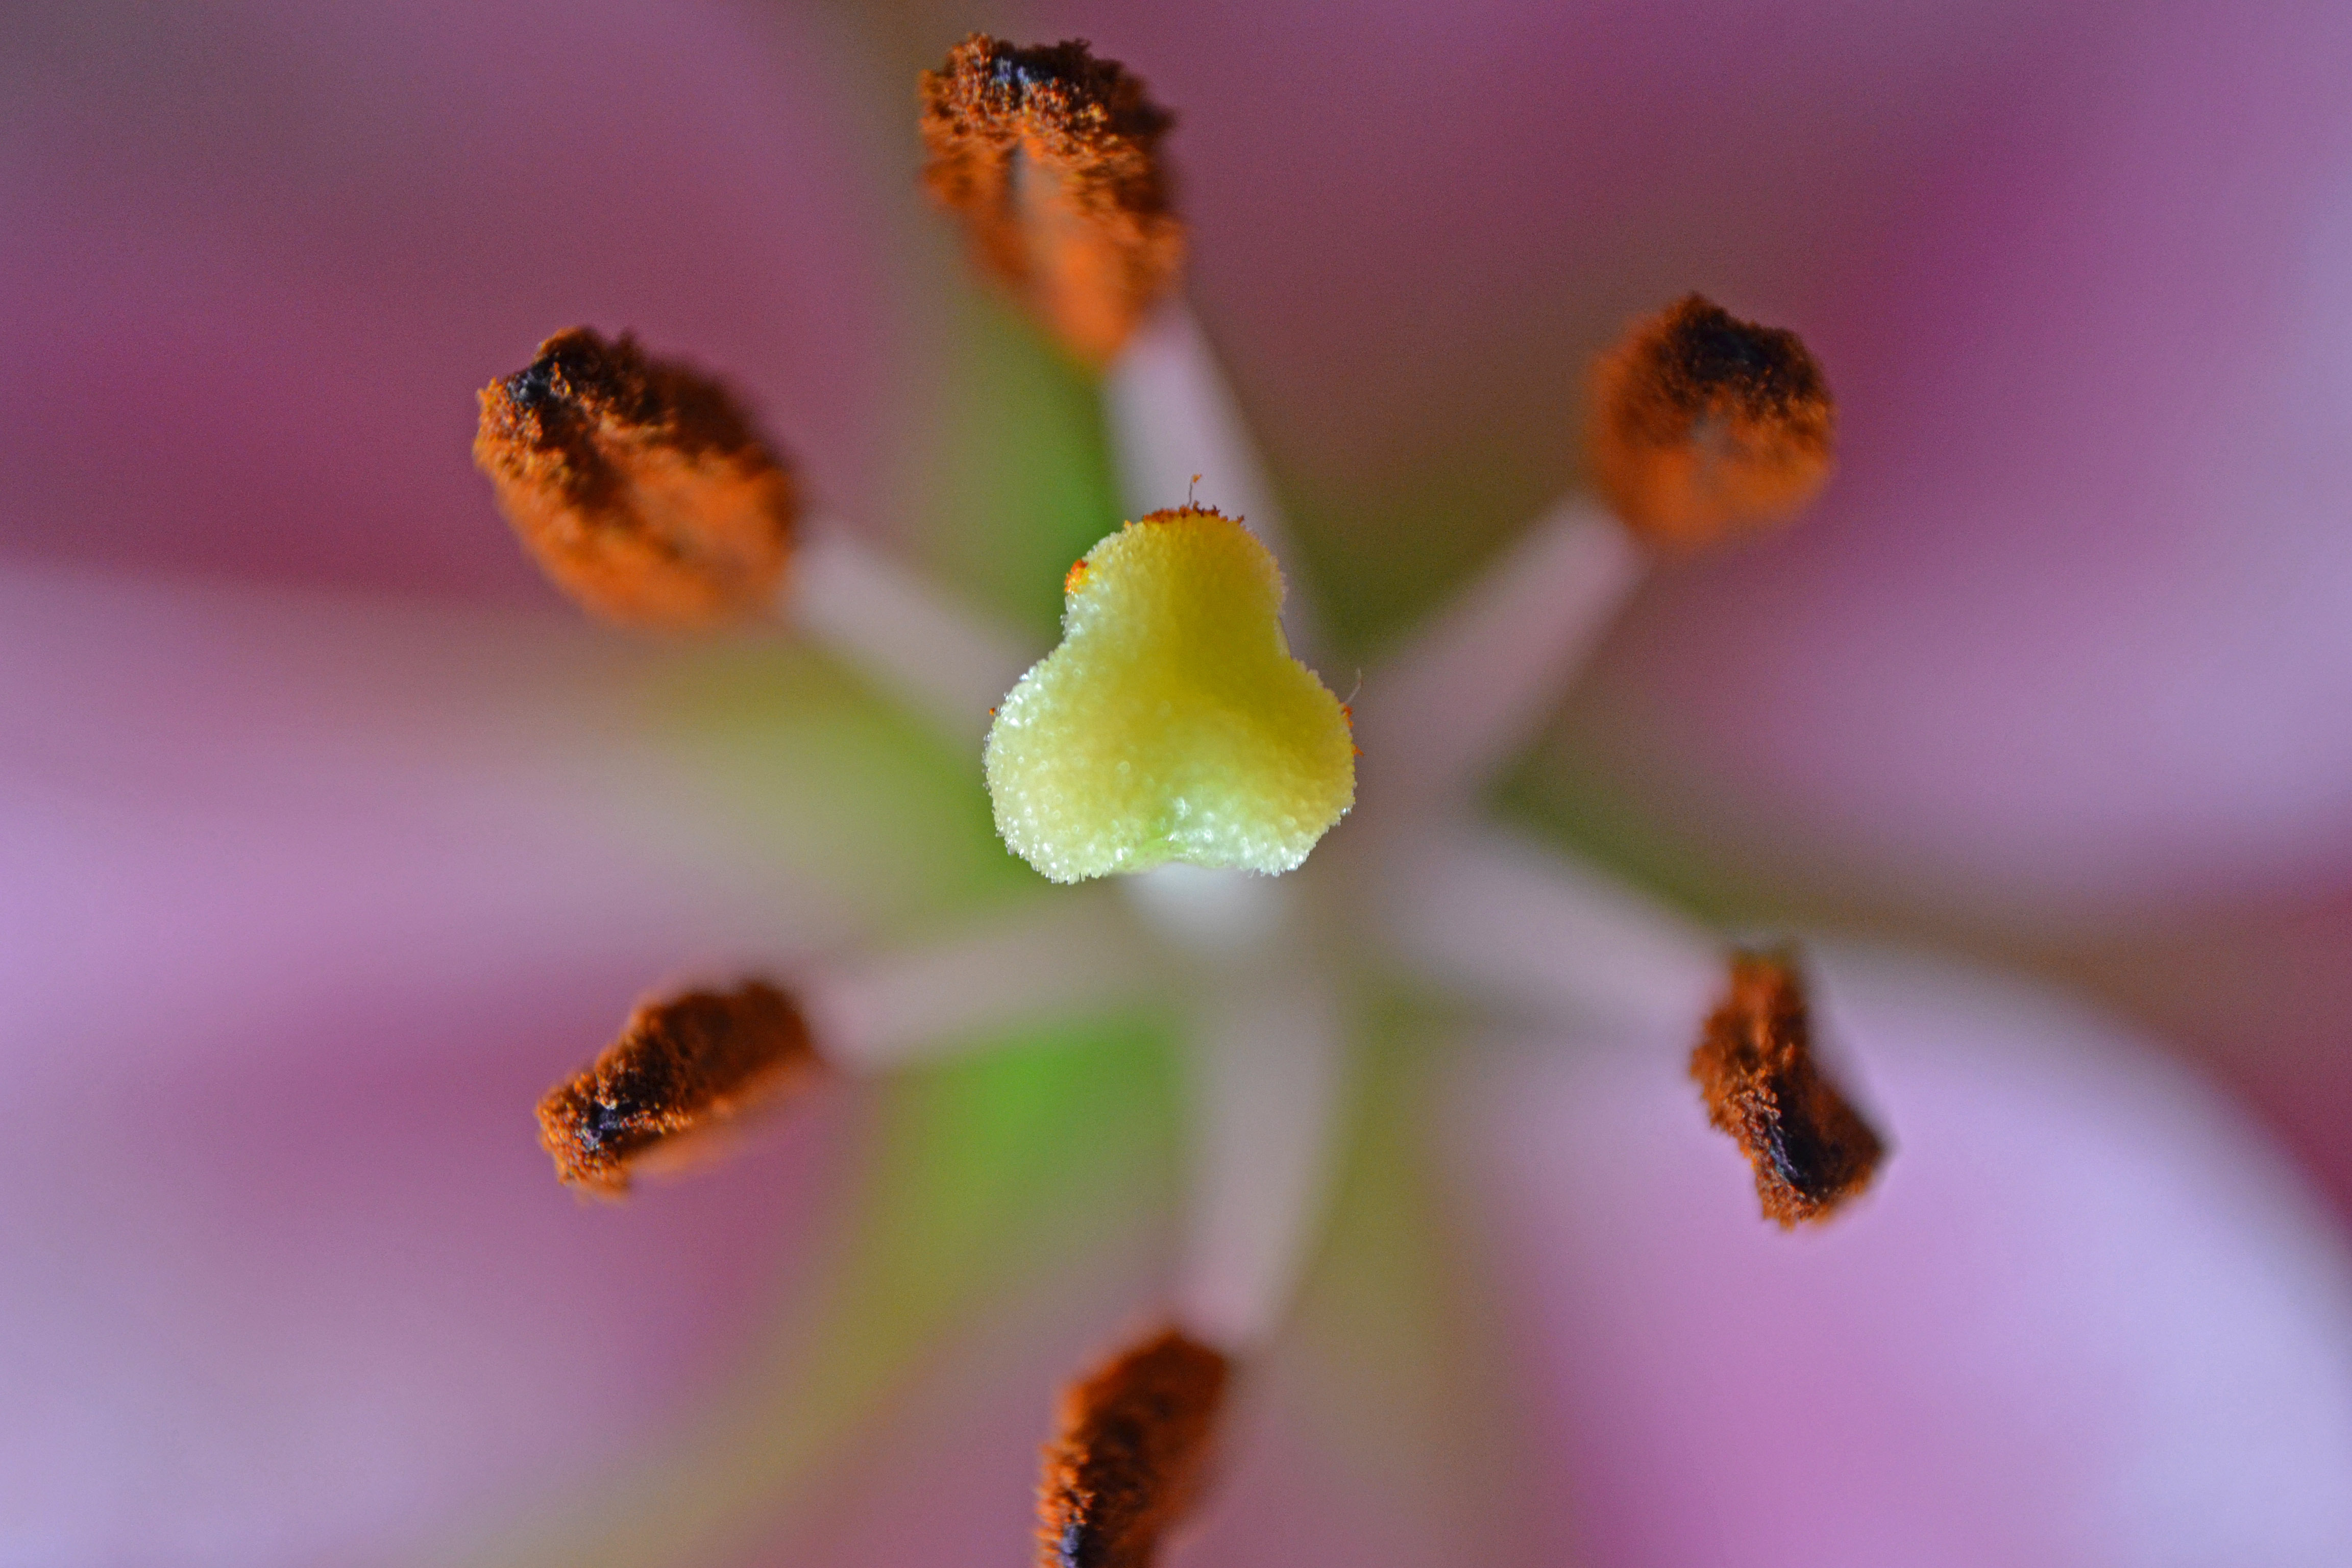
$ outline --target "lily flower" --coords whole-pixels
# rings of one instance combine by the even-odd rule
[[[758,380],[806,487],[835,518],[890,517],[861,458],[893,358],[856,353],[875,257],[921,245],[914,224],[856,218],[876,171],[791,121],[869,113],[810,62],[857,50],[807,16],[754,25],[728,12],[570,14],[551,33],[373,16],[245,39],[298,85],[284,100],[195,93],[163,47],[43,38],[163,121],[205,102],[225,121],[189,142],[40,105],[31,297],[47,430],[104,432],[35,466],[27,506],[107,498],[89,532],[32,536],[10,576],[20,1364],[0,1528],[47,1560],[722,1561],[760,1551],[890,1562],[1019,1557],[1046,1391],[1080,1380],[1047,1476],[1045,1552],[1108,1551],[1089,1510],[1137,1390],[1152,1408],[1147,1527],[1112,1544],[1178,1562],[2324,1561],[2346,1537],[2352,1380],[2342,1247],[2265,1143],[2210,1090],[2126,1032],[2068,1003],[1949,963],[1808,938],[1802,958],[1735,963],[1724,943],[1533,828],[1501,822],[1490,791],[1645,576],[1737,584],[1742,567],[1657,567],[1629,529],[1658,487],[1656,461],[1594,465],[1606,503],[1578,494],[1528,525],[1418,623],[1367,637],[1375,616],[1318,582],[1275,500],[1206,333],[1164,285],[1122,335],[1079,322],[1071,365],[974,297],[968,409],[1012,499],[952,485],[943,523],[992,521],[1117,472],[1136,524],[1087,552],[1059,668],[1094,612],[1188,598],[1205,561],[1256,563],[1238,528],[1192,500],[1246,518],[1289,579],[1283,627],[1256,629],[1340,699],[1361,787],[1283,876],[1169,866],[1073,889],[1050,886],[994,847],[1035,796],[1006,752],[992,816],[980,787],[984,706],[1015,689],[1037,590],[1006,593],[1054,541],[962,526],[920,562],[862,522],[794,528],[781,616],[820,655],[780,651],[772,634],[667,649],[573,627],[535,609],[390,601],[315,584],[515,581],[462,474],[439,471],[456,526],[422,545],[383,538],[446,355],[404,324],[469,308],[439,292],[358,326],[357,405],[397,412],[386,468],[338,479],[358,505],[295,504],[350,438],[293,381],[167,350],[291,313],[288,363],[353,321],[337,290],[405,299],[397,266],[291,296],[238,245],[254,215],[172,205],[173,156],[285,146],[265,178],[233,187],[255,209],[345,176],[365,115],[316,168],[283,142],[318,80],[393,81],[385,59],[422,62],[382,125],[419,124],[401,106],[467,102],[487,124],[459,125],[382,194],[436,197],[480,178],[484,147],[513,160],[472,209],[494,235],[546,240],[545,214],[593,195],[599,220],[457,336],[495,353],[574,260],[658,355],[686,341],[705,362]],[[611,1033],[628,996],[758,972],[782,989],[676,990],[637,1016],[629,1043],[739,1027],[787,1043],[762,1061],[831,1068],[733,1160],[617,1205],[576,1207],[550,1181],[520,1113]],[[796,275],[839,286],[782,335],[799,394],[742,351],[735,317],[661,322],[625,298],[682,265],[676,174],[716,122],[794,153],[795,210],[839,224],[774,224]],[[1038,869],[1087,868],[1072,837],[1218,859],[1232,838],[1129,834],[1118,757],[1049,741],[1045,773],[1083,783],[1031,846]],[[1807,1188],[1759,1132],[1842,1083],[1815,1122],[1890,1134],[1895,1152],[1870,1191]],[[149,520],[255,440],[261,497],[190,542]],[[157,223],[196,261],[175,287],[149,280],[140,252],[108,257],[119,276],[85,293],[87,241],[116,219]],[[598,1067],[552,1129],[602,1156],[627,1109]],[[509,76],[599,89],[516,102],[465,95]],[[1873,456],[1830,334],[1850,473]],[[1212,778],[1219,810],[1255,824],[1276,794]],[[585,102],[604,135],[551,138],[538,117]],[[1132,696],[1165,662],[1087,667]],[[1757,1205],[1842,1211],[1784,1235]],[[386,258],[490,256],[521,247],[428,245]],[[267,584],[159,575],[159,559]]]

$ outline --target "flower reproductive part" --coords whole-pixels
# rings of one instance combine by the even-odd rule
[[[616,1046],[543,1102],[542,1132],[564,1181],[604,1196],[822,1071],[877,1072],[954,1054],[1016,1026],[1150,999],[1182,1006],[1191,1148],[1185,1252],[1165,1305],[1172,1326],[1070,1386],[1039,1489],[1041,1568],[1145,1568],[1199,1493],[1227,1381],[1277,1333],[1315,1242],[1349,1107],[1352,984],[1390,973],[1582,1024],[1603,1017],[1663,1042],[1702,1038],[1692,1062],[1716,1122],[1741,1139],[1770,1219],[1824,1218],[1866,1185],[1885,1147],[1813,1062],[1804,1000],[1788,963],[1739,956],[1729,996],[1708,1013],[1725,948],[1717,938],[1570,858],[1478,828],[1478,795],[1532,734],[1650,569],[1803,503],[1828,476],[1832,408],[1817,366],[1794,335],[1742,323],[1695,296],[1643,327],[1596,369],[1591,459],[1607,504],[1571,496],[1360,682],[1360,706],[1343,705],[1285,636],[1283,570],[1244,519],[1193,501],[1185,477],[1215,472],[1255,506],[1272,498],[1207,342],[1171,290],[1182,242],[1157,151],[1170,121],[1123,68],[1072,43],[1020,49],[975,35],[921,81],[929,184],[966,226],[976,257],[1097,380],[1129,493],[1160,497],[1067,570],[1061,642],[1043,658],[901,569],[845,526],[810,525],[782,593],[792,481],[710,384],[580,331],[551,339],[531,368],[486,392],[480,461],[551,576],[610,618],[646,620],[583,594],[579,577],[700,605],[705,620],[760,614],[827,651],[968,746],[989,718],[981,757],[999,837],[1051,884],[1111,879],[1099,889],[1039,889],[1037,904],[915,950],[795,960],[793,997],[761,982],[641,1006]],[[703,574],[705,541],[737,537],[756,474],[772,471],[768,567]],[[1309,857],[1357,801],[1359,755],[1370,814],[1327,872]],[[695,408],[724,410],[730,439],[697,443]]]
[[[799,1007],[789,995],[764,982],[749,981],[729,991],[693,990],[642,1004],[632,1013],[618,1039],[589,1067],[547,1093],[538,1109],[541,1135],[562,1181],[589,1196],[620,1198],[641,1170],[682,1163],[730,1125],[810,1086],[824,1071]]]
[[[1166,1532],[1181,1521],[1199,1493],[1232,1369],[1224,1354],[1173,1329],[1143,1340],[1064,1391],[1058,1434],[1046,1447],[1039,1499],[1037,1568],[1149,1568]]]
[[[941,68],[921,76],[921,133],[929,160],[923,177],[932,195],[961,220],[978,262],[1072,353],[1089,364],[1103,365],[1117,353],[1146,310],[1172,287],[1181,268],[1184,230],[1173,212],[1158,145],[1174,121],[1120,63],[1095,58],[1083,40],[1024,47],[976,34],[953,49]]]
[[[1690,1062],[1691,1076],[1700,1084],[1711,1124],[1732,1136],[1751,1163],[1765,1216],[1786,1228],[1828,1218],[1867,1188],[1885,1154],[1885,1144],[1814,1059],[1811,1014],[1792,957],[1740,953],[1732,960],[1729,988],[1708,1019]]]
[[[1636,324],[1592,370],[1587,439],[1596,482],[1625,524],[1659,546],[1686,551],[1787,519],[1817,495],[1832,468],[1833,405],[1820,367],[1796,334],[1738,320],[1695,293],[1662,314]]]
[[[546,339],[530,366],[483,388],[474,455],[513,528],[551,580],[591,612],[613,622],[648,628],[695,629],[749,618],[772,600],[787,566],[800,503],[794,477],[721,384],[685,365],[650,358],[626,335],[612,342],[582,326]]]
[[[1354,746],[1344,708],[1314,674],[1290,655],[1278,618],[1285,588],[1273,555],[1240,524],[1210,508],[1192,507],[1153,513],[1101,541],[1066,576],[1064,642],[1024,677],[998,710],[983,755],[998,829],[1008,847],[1055,882],[1144,871],[1171,860],[1274,874],[1296,868],[1354,802]]]

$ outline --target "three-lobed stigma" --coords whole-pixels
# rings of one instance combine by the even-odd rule
[[[1062,644],[1026,673],[1000,708],[985,745],[984,766],[998,829],[1007,846],[1046,877],[1060,883],[1144,870],[1171,860],[1272,874],[1294,869],[1354,803],[1354,748],[1348,715],[1333,694],[1289,652],[1278,618],[1285,588],[1273,555],[1234,519],[1192,506],[1153,513],[1097,543],[1067,578]]]

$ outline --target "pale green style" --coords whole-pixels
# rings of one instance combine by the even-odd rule
[[[1278,619],[1285,589],[1273,555],[1234,519],[1191,508],[1156,513],[1101,541],[1069,574],[1061,645],[1024,675],[999,710],[985,747],[985,770],[998,830],[1008,847],[1057,883],[1144,870],[1171,860],[1276,874],[1295,868],[1354,802],[1354,744],[1347,713],[1312,672],[1290,656]]]

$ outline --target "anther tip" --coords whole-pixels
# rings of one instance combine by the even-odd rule
[[[1792,960],[1788,957],[1740,952],[1733,956],[1727,993],[1708,1018],[1690,1062],[1690,1074],[1701,1088],[1711,1124],[1732,1136],[1750,1162],[1764,1215],[1785,1228],[1828,1218],[1868,1187],[1886,1153],[1883,1140],[1820,1067],[1812,1053],[1810,1009]]]
[[[659,628],[703,627],[751,617],[772,598],[787,563],[798,505],[793,476],[756,433],[726,387],[688,366],[649,357],[627,335],[611,342],[587,328],[572,328],[545,341],[530,365],[483,388],[474,456],[517,534],[551,580],[591,612],[620,624]]]
[[[1184,229],[1171,208],[1160,144],[1174,118],[1149,99],[1143,83],[1118,62],[1096,58],[1083,40],[1019,47],[976,32],[951,51],[941,69],[922,74],[920,129],[929,158],[923,177],[933,196],[961,220],[979,262],[1078,359],[1098,367],[1116,355],[1145,312],[1173,286],[1181,269]]]
[[[1789,518],[1816,496],[1832,472],[1835,409],[1820,366],[1795,333],[1739,321],[1695,293],[1661,314],[1636,323],[1592,370],[1588,438],[1596,482],[1621,520],[1653,543],[1687,551]]]
[[[773,986],[753,980],[728,991],[689,991],[641,1004],[634,1010],[619,1038],[586,1068],[550,1091],[537,1107],[541,1139],[562,1182],[589,1195],[617,1199],[626,1194],[634,1173],[653,1164],[674,1163],[705,1134],[715,1132],[806,1086],[823,1071],[803,1017],[792,998]]]
[[[1170,1329],[1129,1348],[1064,1392],[1057,1436],[1045,1448],[1039,1502],[1037,1568],[1150,1568],[1165,1534],[1189,1511],[1202,1484],[1232,1366],[1223,1352]]]

